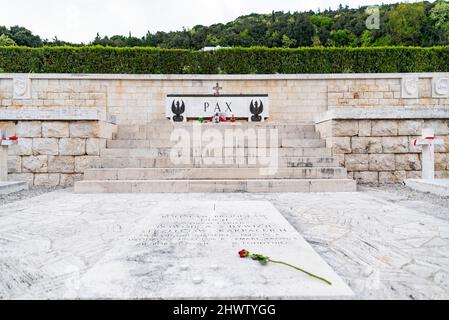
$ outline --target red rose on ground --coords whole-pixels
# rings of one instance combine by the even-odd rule
[[[13,140],[14,141],[18,140],[18,137],[16,136],[13,136],[9,137],[9,140]]]
[[[247,250],[244,249],[240,251],[239,250],[239,254],[241,258],[245,258],[249,256],[249,252]]]

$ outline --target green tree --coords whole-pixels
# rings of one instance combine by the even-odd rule
[[[420,45],[422,37],[421,30],[425,16],[423,3],[412,3],[414,4],[401,3],[388,14],[387,28],[395,45]]]
[[[344,29],[346,30],[342,30],[332,31],[329,40],[328,44],[332,46],[339,47],[357,46],[357,37],[348,30]]]
[[[5,34],[1,34],[0,37],[0,46],[15,46],[17,45],[14,40],[10,38],[6,35]]]
[[[296,17],[288,35],[290,38],[295,40],[295,45],[303,47],[312,45],[312,39],[315,34],[315,28],[309,16],[305,14],[302,14]]]
[[[326,16],[322,15],[311,15],[311,21],[315,27],[315,34],[319,37],[320,43],[326,43],[330,35],[331,30],[333,21],[331,17]]]
[[[206,38],[206,46],[216,46],[220,45],[220,41],[216,36],[212,34],[208,34]]]
[[[313,35],[312,41],[312,45],[313,47],[317,47],[322,46],[322,44],[319,37],[316,34],[314,37]]]
[[[449,40],[449,3],[443,0],[438,0],[430,11],[430,18],[433,23],[435,27],[435,32],[437,35],[440,44],[447,44]]]
[[[237,46],[247,47],[254,46],[279,47],[312,46],[336,46],[340,47],[400,45],[432,46],[449,44],[449,4],[447,0],[436,0],[435,2],[425,1],[418,3],[387,4],[379,6],[380,18],[380,29],[367,30],[365,23],[369,15],[366,11],[367,7],[351,8],[347,6],[340,5],[337,10],[328,9],[315,12],[290,12],[274,11],[268,14],[252,14],[239,17],[233,21],[205,26],[198,25],[189,30],[185,29],[171,32],[148,32],[142,37],[127,35],[111,35],[101,37],[97,35],[89,45],[96,45],[120,47],[152,46],[164,48],[180,48],[199,49],[205,46],[219,45],[232,47]],[[14,41],[17,45],[32,47],[64,45],[70,45],[66,42],[55,38],[49,41],[41,39],[25,28],[17,26],[9,28],[0,25],[0,35],[4,34]]]
[[[291,39],[286,35],[284,34],[282,38],[282,43],[284,48],[291,48],[295,46],[296,42],[296,40],[295,39]]]
[[[14,26],[12,27],[11,27],[8,34],[7,35],[16,42],[16,44],[20,46],[36,47],[40,47],[44,44],[43,43],[40,37],[35,35],[29,30],[23,27],[18,26]]]
[[[372,32],[368,30],[365,30],[362,34],[361,38],[360,39],[360,43],[362,47],[367,47],[372,46],[373,42],[374,38],[373,40]]]

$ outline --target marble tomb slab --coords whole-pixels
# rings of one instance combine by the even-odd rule
[[[353,292],[331,268],[287,221],[269,201],[194,201],[176,202],[162,201],[149,208],[146,217],[128,232],[127,237],[111,250],[90,269],[80,277],[72,291],[77,298],[164,299],[307,299],[348,298],[353,297]],[[253,260],[239,258],[238,251],[244,248],[255,253],[267,255],[276,260],[282,260],[324,277],[332,282],[332,286],[283,265],[271,264],[264,266]]]

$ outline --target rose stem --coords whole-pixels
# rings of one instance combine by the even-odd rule
[[[285,265],[300,271],[308,275],[324,282],[330,285],[332,285],[332,283],[326,279],[318,276],[309,272],[306,271],[302,269],[287,263],[281,261],[277,261],[269,259],[270,262],[280,264]]]

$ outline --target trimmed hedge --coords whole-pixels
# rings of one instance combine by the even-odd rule
[[[449,72],[449,46],[424,48],[418,47],[381,47],[359,48],[309,48],[287,49],[278,48],[272,49],[259,47],[223,49],[207,52],[177,49],[144,48],[140,47],[126,48],[118,48],[95,46],[85,47],[46,47],[38,48],[16,47],[0,47],[0,71],[15,73],[97,73],[138,74],[269,74],[279,73],[284,74],[309,73],[376,73],[399,72]]]

